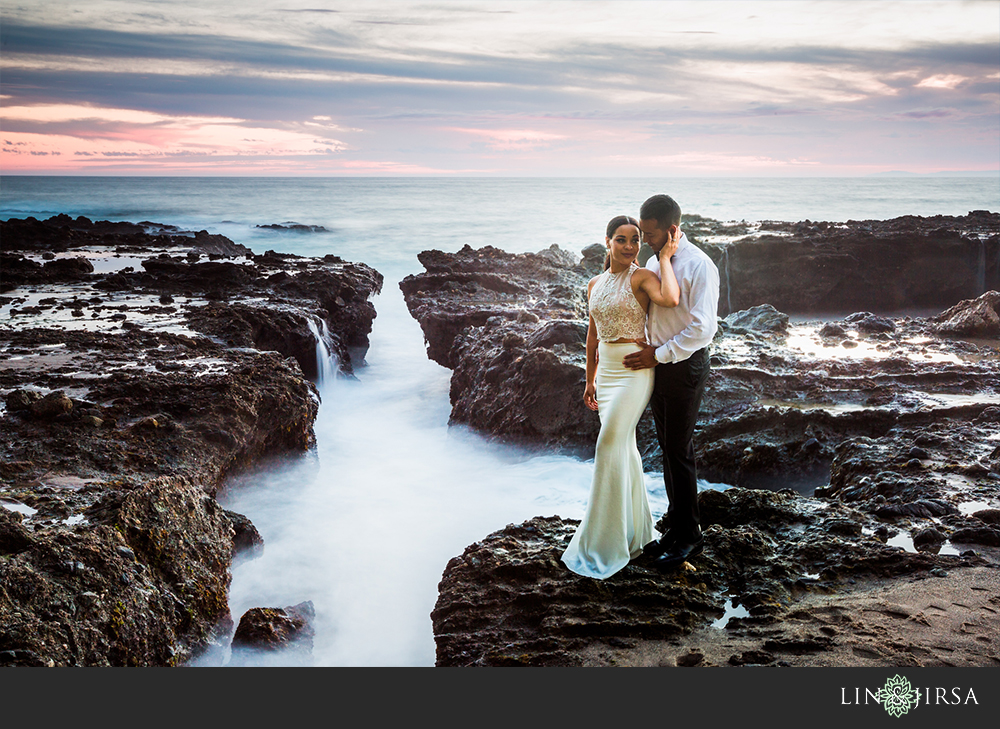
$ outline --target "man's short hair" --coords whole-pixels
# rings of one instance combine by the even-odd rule
[[[646,200],[640,208],[640,219],[652,219],[657,221],[658,226],[662,229],[668,228],[673,225],[680,225],[681,219],[681,210],[678,204],[669,196],[665,194],[657,194]]]

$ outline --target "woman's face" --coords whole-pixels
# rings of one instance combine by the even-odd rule
[[[630,264],[637,256],[640,245],[640,231],[635,225],[625,224],[618,227],[611,238],[606,238],[606,243],[609,249],[612,259],[621,264]]]

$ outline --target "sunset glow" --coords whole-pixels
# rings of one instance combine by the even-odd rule
[[[60,0],[38,0],[29,5],[1,0],[0,172],[4,174],[405,175],[623,175],[636,168],[650,175],[859,175],[897,171],[916,173],[998,173],[1000,153],[1000,2],[945,0],[818,0],[659,2],[485,1],[295,3],[248,0],[236,6],[187,0],[97,0],[82,5]]]

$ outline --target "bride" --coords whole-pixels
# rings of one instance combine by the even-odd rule
[[[654,380],[654,368],[632,370],[621,364],[625,355],[642,349],[645,339],[646,312],[650,301],[665,307],[676,307],[681,293],[669,259],[677,251],[678,241],[670,238],[659,255],[660,276],[636,264],[640,243],[639,224],[632,216],[616,216],[607,225],[605,271],[588,282],[589,319],[584,403],[600,415],[601,427],[596,446],[592,486],[585,514],[561,559],[576,574],[601,579],[610,577],[642,553],[642,548],[654,539],[652,518],[647,499],[642,464],[636,441],[636,426],[651,396]]]

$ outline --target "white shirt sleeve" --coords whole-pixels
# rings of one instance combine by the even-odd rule
[[[717,270],[706,261],[701,261],[692,273],[692,280],[689,297],[691,321],[682,331],[655,350],[655,357],[659,363],[670,363],[683,361],[700,349],[711,344],[718,327],[717,314],[720,284]]]

